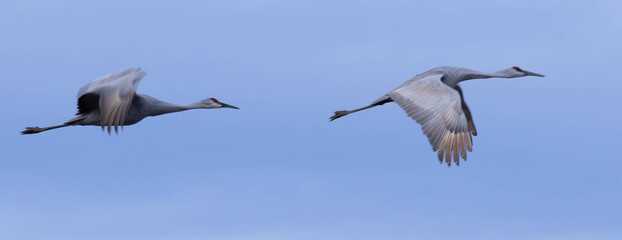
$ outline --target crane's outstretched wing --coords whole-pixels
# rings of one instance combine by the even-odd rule
[[[117,80],[118,78],[139,72],[142,69],[139,67],[133,67],[135,68],[131,68],[110,74],[99,78],[93,81],[86,84],[80,88],[77,94],[78,99],[80,97],[88,91],[91,90],[99,85]]]
[[[438,74],[423,77],[415,81],[402,85],[388,93],[391,99],[404,109],[408,115],[421,124],[424,134],[426,134],[434,151],[438,151],[438,157],[442,164],[444,158],[447,164],[450,165],[452,157],[455,163],[459,165],[459,156],[466,160],[466,151],[472,151],[472,142],[471,135],[465,114],[462,108],[461,98],[459,92],[448,86],[441,81],[443,75]]]
[[[125,116],[135,95],[135,91],[140,81],[147,74],[139,68],[131,68],[126,70],[114,73],[100,78],[87,84],[80,89],[78,93],[78,99],[79,114],[84,111],[92,110],[96,107],[92,105],[93,100],[98,98],[98,105],[101,115],[101,123],[102,129],[107,126],[107,130],[109,134],[113,125],[116,133],[118,130],[118,126],[124,126]]]

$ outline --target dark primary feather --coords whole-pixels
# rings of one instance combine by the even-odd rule
[[[75,115],[83,115],[95,110],[99,110],[99,100],[100,98],[98,94],[92,93],[88,93],[83,95],[78,99],[78,113]]]
[[[471,112],[466,103],[464,99],[463,93],[461,88],[459,88],[461,87],[457,85],[453,88],[458,91],[461,99],[461,107],[465,115],[468,124],[469,130],[473,136],[477,136],[477,132],[475,127]]]

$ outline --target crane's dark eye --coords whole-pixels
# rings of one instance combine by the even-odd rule
[[[512,68],[520,72],[523,72],[523,70],[516,66],[515,66]]]
[[[210,98],[210,100],[212,100],[214,102],[218,103],[218,100],[214,98]]]

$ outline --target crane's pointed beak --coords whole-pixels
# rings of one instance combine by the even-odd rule
[[[229,108],[238,109],[240,108],[231,105],[220,102],[218,103],[220,104],[222,108]]]
[[[526,75],[527,76],[534,76],[541,77],[545,77],[544,75],[540,74],[527,71],[523,71]]]

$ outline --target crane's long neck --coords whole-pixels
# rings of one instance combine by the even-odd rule
[[[149,107],[149,111],[147,111],[149,117],[150,116],[156,116],[164,114],[182,111],[193,109],[187,105],[181,105],[164,102],[162,101],[160,104]]]
[[[494,72],[488,73],[481,72],[468,69],[460,69],[454,72],[444,73],[444,78],[443,82],[451,87],[455,86],[460,82],[473,79],[499,78],[512,78],[517,76],[513,74],[508,69]]]
[[[148,116],[156,116],[164,114],[182,111],[193,109],[201,108],[200,102],[189,104],[176,104],[170,103],[156,99],[150,96],[142,95],[141,98],[141,105],[143,113]]]
[[[516,75],[511,73],[507,70],[503,70],[499,71],[488,73],[473,71],[467,74],[464,78],[464,80],[476,79],[497,78],[512,78],[517,77]]]

